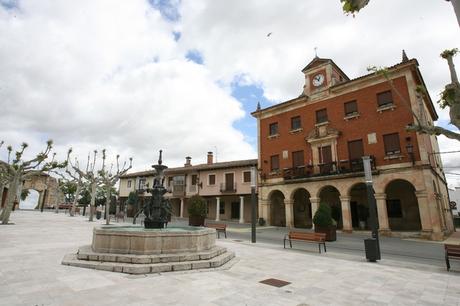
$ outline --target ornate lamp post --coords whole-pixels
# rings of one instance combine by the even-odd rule
[[[256,243],[256,212],[257,214],[256,207],[256,196],[255,192],[256,186],[256,167],[251,167],[251,241],[252,243]]]
[[[364,168],[365,180],[369,210],[370,222],[372,233],[372,238],[366,239],[364,240],[365,244],[365,248],[366,258],[368,261],[375,262],[381,259],[378,230],[379,226],[377,216],[376,201],[375,199],[372,179],[371,160],[370,156],[362,156]]]

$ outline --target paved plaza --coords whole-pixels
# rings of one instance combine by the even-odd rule
[[[384,259],[378,263],[367,263],[362,257],[345,255],[341,259],[336,255],[314,253],[318,250],[313,244],[311,250],[284,250],[281,241],[279,246],[260,243],[253,245],[248,242],[231,239],[219,239],[217,244],[236,252],[236,258],[218,270],[211,271],[171,272],[163,274],[131,275],[65,266],[60,264],[64,255],[76,251],[79,246],[91,244],[92,227],[104,222],[100,220],[91,224],[82,216],[70,217],[61,213],[29,211],[15,211],[10,220],[16,224],[0,226],[0,305],[284,305],[460,305],[460,262],[453,263],[453,272],[447,273],[440,267],[416,264],[403,264]],[[260,283],[270,277],[291,283],[280,288]]]

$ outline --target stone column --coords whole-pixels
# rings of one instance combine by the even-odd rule
[[[184,198],[181,198],[180,201],[180,218],[183,218],[184,216]]]
[[[294,202],[291,200],[286,199],[284,200],[285,206],[286,225],[287,228],[294,228]]]
[[[240,214],[239,223],[244,223],[244,196],[240,196]]]
[[[320,200],[319,198],[310,197],[311,206],[312,216],[312,220],[313,220],[315,214],[318,208]],[[314,223],[312,222],[313,224],[313,229],[314,227]]]
[[[350,205],[350,197],[348,196],[341,196],[340,198],[341,202],[342,216],[343,228],[343,232],[351,233],[352,231],[352,219]]]
[[[271,224],[269,207],[268,200],[260,198],[258,200],[259,205],[258,210],[259,208],[259,217],[265,219],[267,225],[269,225]]]
[[[220,197],[216,197],[216,217],[215,221],[220,221]]]
[[[391,230],[390,230],[387,211],[386,198],[386,194],[384,193],[376,193],[374,194],[376,201],[377,210],[377,214],[379,225],[379,232],[383,234],[389,234]]]
[[[422,229],[422,236],[425,238],[431,239],[431,236],[433,232],[433,226],[430,213],[430,209],[428,201],[428,195],[426,191],[416,191],[415,194],[417,198],[419,210],[420,218]],[[439,228],[439,223],[438,226]]]

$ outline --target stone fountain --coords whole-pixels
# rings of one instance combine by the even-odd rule
[[[234,253],[229,251],[225,248],[215,245],[216,233],[215,229],[200,227],[165,227],[172,210],[169,201],[163,197],[167,191],[164,187],[164,171],[167,167],[162,164],[162,153],[161,149],[158,164],[152,166],[155,170],[155,176],[152,188],[147,188],[147,192],[152,194],[150,201],[144,204],[143,211],[145,216],[144,227],[133,225],[112,225],[96,227],[93,230],[93,238],[91,246],[80,247],[77,253],[66,255],[61,263],[66,265],[133,274],[140,274],[211,268],[219,267],[234,258]]]

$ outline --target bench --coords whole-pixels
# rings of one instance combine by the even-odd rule
[[[460,245],[445,244],[444,246],[445,248],[445,257],[447,269],[448,272],[450,269],[450,264],[449,259],[451,259],[460,260]]]
[[[286,248],[286,242],[288,239],[290,246],[291,249],[292,247],[292,240],[301,241],[307,242],[318,243],[319,251],[320,254],[321,252],[321,245],[323,245],[325,253],[326,251],[326,246],[325,242],[326,234],[324,233],[314,233],[302,232],[290,231],[289,233],[285,235],[283,243],[284,244],[284,248]]]
[[[226,229],[227,225],[225,224],[206,224],[206,227],[210,228],[214,228],[216,230],[217,236],[219,239],[220,237],[220,232],[223,232],[225,236],[225,238],[227,238]]]

